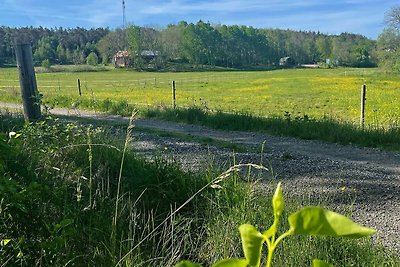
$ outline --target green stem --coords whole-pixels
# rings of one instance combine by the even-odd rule
[[[273,243],[271,247],[269,247],[268,252],[268,258],[267,262],[266,267],[270,267],[272,263],[273,254],[275,249],[275,247]]]
[[[281,241],[286,237],[291,235],[293,234],[293,230],[289,229],[291,230],[289,230],[283,234],[278,238],[274,244],[274,247],[276,247],[279,243]]]
[[[266,267],[271,267],[272,262],[273,254],[277,246],[280,242],[281,241],[286,237],[293,234],[293,231],[291,230],[289,230],[283,234],[281,236],[280,235],[276,241],[271,240],[273,241],[271,243],[267,242],[268,246],[268,257]],[[275,237],[274,235],[273,240]]]

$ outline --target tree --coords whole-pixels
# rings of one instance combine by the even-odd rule
[[[102,60],[102,64],[107,64],[111,61],[113,57],[117,52],[128,48],[125,45],[125,38],[126,32],[121,29],[117,29],[116,31],[110,32],[102,38],[99,41],[96,45],[96,47]]]
[[[98,63],[98,57],[96,53],[92,52],[87,56],[86,61],[86,63],[89,65],[96,66]]]
[[[42,61],[41,66],[45,68],[46,69],[50,69],[51,65],[50,61],[48,60],[50,59],[46,59]]]
[[[399,30],[400,30],[400,6],[396,6],[392,8],[385,14],[385,20],[389,27],[392,28]]]
[[[383,69],[389,71],[393,71],[400,72],[400,31],[393,28],[389,28],[384,30],[384,32],[379,35],[377,46],[378,48],[378,52],[379,66]]]
[[[326,59],[331,59],[332,53],[332,42],[330,38],[326,36],[319,36],[316,40],[316,46],[318,51],[320,55],[320,60],[325,63]]]
[[[51,39],[53,38],[47,37],[42,37],[39,41],[36,49],[34,53],[34,58],[36,62],[41,64],[46,59],[50,61],[50,63],[54,62],[55,58],[55,49],[53,48],[54,40]]]
[[[63,45],[61,44],[60,43],[57,47],[56,52],[58,60],[58,61],[60,64],[64,64],[68,62],[67,61],[66,51]]]
[[[378,52],[379,66],[386,70],[400,72],[400,6],[396,6],[398,7],[394,7],[386,13],[386,18],[387,26],[378,38]]]
[[[138,26],[131,26],[127,28],[127,38],[129,47],[129,51],[132,58],[133,64],[133,66],[139,69],[143,68],[143,61],[141,57],[142,45],[142,32],[140,27]]]
[[[74,51],[72,55],[72,60],[75,65],[84,64],[85,62],[85,56],[83,51],[78,47],[74,50]]]
[[[183,35],[183,31],[185,27],[182,23],[177,25],[169,25],[166,29],[161,32],[161,36],[162,54],[169,60],[177,61],[182,60],[182,55]]]

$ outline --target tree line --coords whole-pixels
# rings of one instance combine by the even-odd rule
[[[98,55],[97,43],[111,31],[106,28],[87,29],[83,28],[66,29],[60,28],[27,27],[17,28],[2,26],[0,29],[0,64],[15,63],[14,45],[16,42],[25,43],[30,43],[32,46],[35,63],[40,64],[47,59],[52,64],[84,64],[88,55],[93,52]]]
[[[169,62],[217,66],[241,69],[272,67],[278,65],[281,58],[289,57],[297,64],[310,64],[321,63],[331,65],[358,67],[367,67],[379,65],[392,70],[397,68],[400,72],[400,37],[399,8],[395,7],[387,13],[387,27],[379,37],[377,41],[369,39],[359,34],[345,33],[338,35],[329,35],[318,32],[274,29],[260,29],[246,26],[213,24],[206,22],[188,23],[184,21],[158,29],[146,27],[132,26],[122,29],[95,28],[91,29],[77,28],[72,29],[35,27],[13,28],[4,26],[0,27],[0,64],[11,63],[15,62],[13,48],[15,41],[32,43],[35,62],[38,66],[45,61],[51,64],[95,64],[99,63],[110,64],[115,53],[121,50],[128,50],[132,58],[133,66],[137,68],[143,68],[144,64],[139,51],[152,51],[157,52],[157,57],[153,63],[160,67]]]
[[[155,51],[160,51],[160,58],[161,64],[168,62],[181,62],[196,65],[209,65],[243,69],[276,66],[282,57],[291,57],[296,64],[312,64],[324,62],[343,66],[362,67],[376,66],[377,62],[376,51],[376,42],[361,35],[346,33],[339,35],[328,35],[317,32],[298,31],[274,29],[260,29],[244,26],[215,25],[201,21],[194,24],[183,21],[177,24],[172,24],[163,29],[155,29],[131,26],[124,31],[120,30],[109,32],[98,44],[97,48],[104,63],[109,62],[113,55],[114,51],[125,48],[130,50],[131,54],[137,57],[133,62],[136,67],[141,67],[142,62],[136,51],[148,50]]]

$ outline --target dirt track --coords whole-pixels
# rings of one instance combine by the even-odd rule
[[[400,153],[388,152],[371,149],[322,143],[318,141],[301,140],[287,137],[277,137],[264,134],[244,132],[230,132],[214,130],[202,127],[154,120],[140,119],[135,122],[137,127],[210,138],[238,144],[251,148],[250,152],[235,154],[237,162],[248,163],[263,163],[271,166],[277,178],[283,181],[284,190],[289,195],[301,195],[308,199],[320,201],[328,200],[332,204],[332,208],[342,209],[354,202],[352,209],[354,220],[379,230],[373,239],[400,252]],[[187,168],[200,168],[209,161],[210,157],[221,164],[232,158],[232,151],[212,146],[206,146],[196,143],[169,137],[160,137],[154,134],[144,133],[138,133],[137,140],[135,144],[136,149],[145,153],[151,153],[156,150],[162,151],[166,148],[171,153]],[[107,116],[100,114],[61,109],[55,109],[51,112],[58,115],[74,115],[129,123],[128,119],[115,116]],[[0,107],[17,108],[20,106],[0,103]],[[266,144],[263,155],[259,153],[262,144]]]

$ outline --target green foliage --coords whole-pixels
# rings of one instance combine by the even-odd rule
[[[220,262],[218,266],[246,266],[236,229],[243,221],[261,228],[272,224],[275,216],[284,216],[281,191],[276,190],[273,199],[275,211],[267,207],[271,201],[265,198],[265,192],[258,192],[252,184],[242,181],[248,181],[248,176],[242,178],[235,167],[223,173],[224,180],[214,178],[221,170],[213,166],[205,173],[193,173],[183,172],[166,151],[162,151],[148,159],[144,159],[130,150],[132,136],[128,135],[128,144],[121,172],[122,144],[120,140],[127,129],[116,127],[110,128],[93,126],[86,122],[79,124],[48,118],[41,122],[23,126],[20,120],[0,116],[0,164],[3,168],[0,174],[0,263],[12,266],[58,266],[73,265],[82,266],[172,266],[182,259],[188,259],[200,262],[207,266],[222,258],[234,257],[235,259]],[[345,240],[315,239],[298,235],[282,243],[281,249],[275,252],[276,262],[283,266],[308,266],[312,257],[329,261],[338,266],[373,266],[387,262],[389,266],[398,266],[398,259],[384,250],[369,243],[363,244],[345,242]],[[255,227],[243,226],[245,238],[255,235],[257,242],[248,241],[246,246],[254,257],[251,246],[257,247],[259,234]],[[115,214],[115,203],[119,205],[114,233],[112,219]],[[121,173],[120,194],[117,193],[118,179]],[[285,203],[285,210],[292,210],[293,204]],[[185,266],[198,266],[185,262]],[[176,207],[185,204],[178,212]],[[111,237],[115,237],[115,247]]]
[[[88,65],[95,66],[98,64],[98,57],[96,53],[92,52],[87,56],[86,61],[86,62]]]
[[[291,215],[288,218],[290,226],[293,231],[293,234],[302,234],[320,236],[327,236],[357,238],[374,234],[376,231],[372,229],[360,226],[344,216],[331,211],[316,207],[306,207]]]
[[[54,61],[55,57],[55,48],[54,50],[55,41],[53,38],[44,36],[38,42],[37,48],[36,49],[33,55],[36,62],[40,63],[48,59],[49,63]]]
[[[288,220],[291,228],[276,239],[276,230],[271,230],[271,228],[262,234],[253,226],[248,224],[244,224],[239,227],[239,230],[242,242],[245,259],[224,260],[220,263],[213,264],[213,267],[218,266],[232,267],[237,266],[242,266],[259,267],[261,262],[261,253],[263,244],[266,243],[268,248],[268,258],[266,266],[270,267],[272,263],[273,255],[278,244],[285,238],[292,235],[300,235],[304,234],[308,235],[341,237],[354,238],[358,238],[373,235],[376,231],[370,228],[367,228],[355,223],[345,216],[317,207],[307,207],[289,216]],[[280,216],[283,210],[283,202],[281,184],[279,183],[272,199],[272,203],[274,214],[274,222],[272,227],[278,226]],[[313,260],[314,267],[329,267],[330,265],[320,260]]]
[[[130,26],[127,30],[127,38],[129,46],[129,51],[132,58],[132,64],[134,68],[140,69],[142,68],[144,63],[142,57],[141,58],[141,53],[143,49],[142,42],[143,36],[141,28],[137,26]]]
[[[49,68],[50,70],[51,64],[50,62],[49,59],[45,59],[44,61],[43,59],[41,66],[44,68],[48,70]]]
[[[377,44],[378,48],[379,66],[383,69],[387,71],[400,72],[400,30],[398,29],[388,28],[383,31],[379,36]]]
[[[188,232],[192,221],[184,215],[189,211],[200,210],[203,204],[190,205],[171,223],[163,223],[164,230],[154,232],[148,240],[131,252],[133,245],[127,239],[139,241],[148,234],[170,214],[172,206],[182,204],[197,190],[208,182],[203,178],[183,173],[177,165],[157,156],[148,161],[134,155],[130,149],[126,150],[125,163],[120,171],[121,152],[118,148],[119,144],[110,137],[104,145],[106,134],[102,129],[47,118],[42,122],[27,125],[20,131],[21,135],[10,143],[6,142],[5,135],[1,134],[0,149],[0,167],[6,170],[6,177],[0,176],[1,211],[0,216],[0,241],[5,245],[0,248],[0,261],[27,266],[38,264],[49,266],[63,266],[68,262],[80,265],[105,266],[114,266],[121,256],[127,254],[126,264],[131,261],[134,267],[145,258],[154,258],[155,266],[173,265],[173,258],[159,258],[160,253],[166,254],[165,250],[176,242],[184,244],[190,236]],[[117,197],[122,208],[118,210],[115,232],[111,232],[111,222]],[[118,198],[116,180],[121,172],[121,192]],[[110,238],[113,234],[117,243],[114,250]],[[15,153],[11,153],[10,144],[17,149]],[[161,242],[164,237],[169,237]]]
[[[96,103],[101,111],[104,112],[112,114],[120,115],[125,116],[129,116],[135,109],[134,105],[129,104],[127,100],[113,101],[109,99],[106,99],[102,101],[97,103]]]
[[[393,6],[386,14],[386,20],[387,26],[381,34],[379,35],[377,43],[377,50],[379,61],[379,66],[386,71],[395,72],[400,73],[400,47],[399,43],[400,39],[400,6]]]
[[[252,225],[244,224],[239,227],[239,230],[242,242],[244,254],[247,261],[248,265],[256,267],[260,265],[262,245],[265,240],[265,236],[258,232],[256,228]]]
[[[62,44],[59,44],[57,47],[56,51],[58,60],[59,63],[64,64],[68,62],[69,62],[70,59],[68,54],[67,56],[67,52]]]
[[[319,62],[325,62],[326,59],[337,60],[345,66],[373,66],[377,64],[374,55],[376,42],[360,35],[345,33],[338,35],[327,35],[315,32],[272,29],[257,29],[252,27],[233,25],[213,25],[200,20],[196,23],[188,23],[183,21],[176,24],[170,24],[166,29],[158,30],[148,27],[131,26],[126,29],[116,29],[112,31],[103,28],[86,30],[81,28],[69,29],[23,28],[0,27],[0,40],[4,40],[0,48],[1,60],[14,62],[12,51],[13,37],[25,39],[29,36],[29,42],[33,43],[35,59],[39,65],[45,59],[49,59],[51,63],[66,64],[85,64],[87,56],[93,51],[100,56],[103,63],[110,63],[116,51],[129,49],[133,58],[134,67],[142,69],[145,65],[140,55],[141,50],[160,51],[161,55],[154,63],[153,69],[158,69],[165,61],[185,63],[189,62],[201,70],[203,65],[248,69],[268,68],[277,66],[280,58],[289,56],[300,64],[309,64]],[[363,50],[366,57],[360,58],[359,47]]]
[[[121,29],[117,29],[114,31],[112,31],[108,33],[104,37],[100,39],[96,45],[96,47],[102,60],[103,65],[104,64],[112,62],[113,57],[117,51],[120,51],[126,49],[126,32]]]

